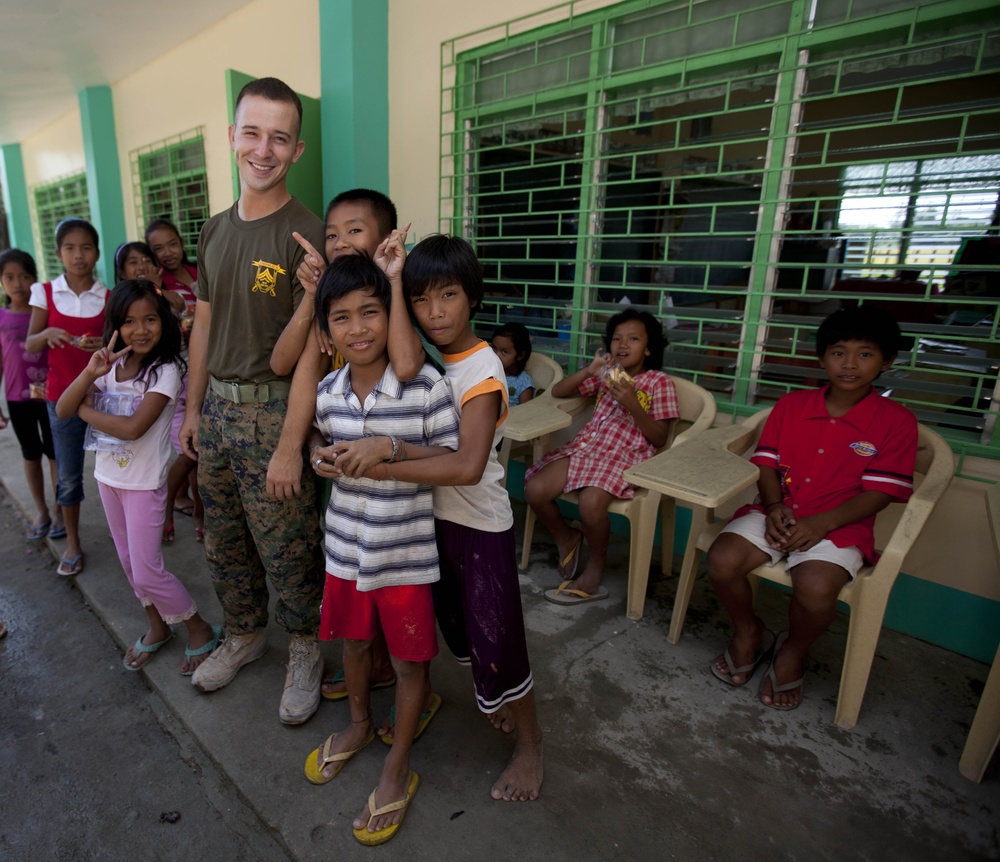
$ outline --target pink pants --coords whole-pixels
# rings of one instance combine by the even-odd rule
[[[98,481],[99,491],[112,535],[123,568],[136,596],[144,607],[153,605],[167,624],[182,622],[195,614],[197,609],[194,601],[180,581],[164,567],[161,544],[166,501],[166,486],[153,490],[128,490],[115,488]]]

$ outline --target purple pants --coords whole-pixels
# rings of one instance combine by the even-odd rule
[[[136,596],[144,607],[153,605],[167,624],[174,624],[189,619],[197,610],[195,602],[180,581],[164,567],[161,544],[167,491],[165,485],[157,490],[128,490],[116,488],[98,481],[99,491],[111,532],[122,566]]]
[[[498,533],[487,532],[437,518],[435,522],[441,577],[433,586],[435,611],[442,634],[449,648],[460,663],[471,664],[478,706],[483,713],[493,713],[506,703],[520,699],[532,689],[533,681],[528,658],[517,568],[514,528]]]

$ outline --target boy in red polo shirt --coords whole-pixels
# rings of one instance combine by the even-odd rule
[[[875,561],[873,526],[876,514],[893,501],[905,502],[912,492],[917,440],[917,419],[908,409],[875,392],[871,383],[894,362],[900,340],[899,324],[885,311],[863,306],[836,312],[824,320],[817,333],[817,355],[830,383],[821,389],[794,391],[781,398],[770,413],[751,461],[760,468],[757,501],[739,510],[708,551],[708,572],[713,588],[734,623],[734,635],[725,651],[710,665],[714,675],[726,684],[742,687],[773,648],[774,656],[757,695],[764,705],[785,711],[799,706],[807,650],[835,619],[838,594],[865,562]],[[758,565],[775,563],[785,556],[793,587],[788,629],[776,638],[754,612],[748,573]]]

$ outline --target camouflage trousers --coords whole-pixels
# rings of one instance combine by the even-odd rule
[[[268,577],[277,595],[275,616],[280,626],[289,633],[314,634],[318,628],[324,573],[313,475],[305,458],[301,494],[290,500],[278,501],[267,496],[266,477],[270,459],[277,446],[286,412],[286,400],[278,399],[265,404],[234,404],[208,391],[199,428],[198,479],[205,512],[205,551],[214,586],[224,612],[225,630],[240,635],[265,628],[268,620]]]

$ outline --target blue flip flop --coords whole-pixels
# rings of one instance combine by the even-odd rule
[[[155,653],[165,645],[174,635],[173,630],[171,626],[169,635],[159,642],[150,645],[146,645],[142,643],[144,635],[140,636],[135,643],[134,648],[138,653]],[[122,660],[123,665],[128,671],[137,672],[143,670],[148,662],[148,659],[140,665],[136,667],[129,664],[126,654]]]
[[[65,525],[60,526],[51,528],[49,532],[49,538],[55,539],[66,538],[67,532]]]
[[[50,520],[38,526],[30,525],[28,530],[25,534],[25,539],[28,541],[38,541],[50,534],[51,520]]]
[[[63,577],[73,577],[82,573],[84,569],[83,560],[83,554],[81,553],[72,557],[64,556],[61,558],[59,566],[57,567],[56,574]]]
[[[218,625],[212,625],[212,639],[202,646],[197,648],[191,648],[189,643],[184,651],[186,657],[190,658],[210,653],[217,647],[223,631],[222,626]],[[194,670],[187,671],[181,671],[181,675],[186,676],[193,676]]]
[[[422,734],[429,724],[431,720],[436,714],[442,704],[442,699],[440,695],[436,693],[432,693],[431,700],[429,705],[426,710],[421,713],[416,731],[413,739],[414,743]],[[394,741],[394,733],[387,733],[379,736],[383,743],[391,746]],[[390,707],[390,723],[395,727],[395,705]]]

